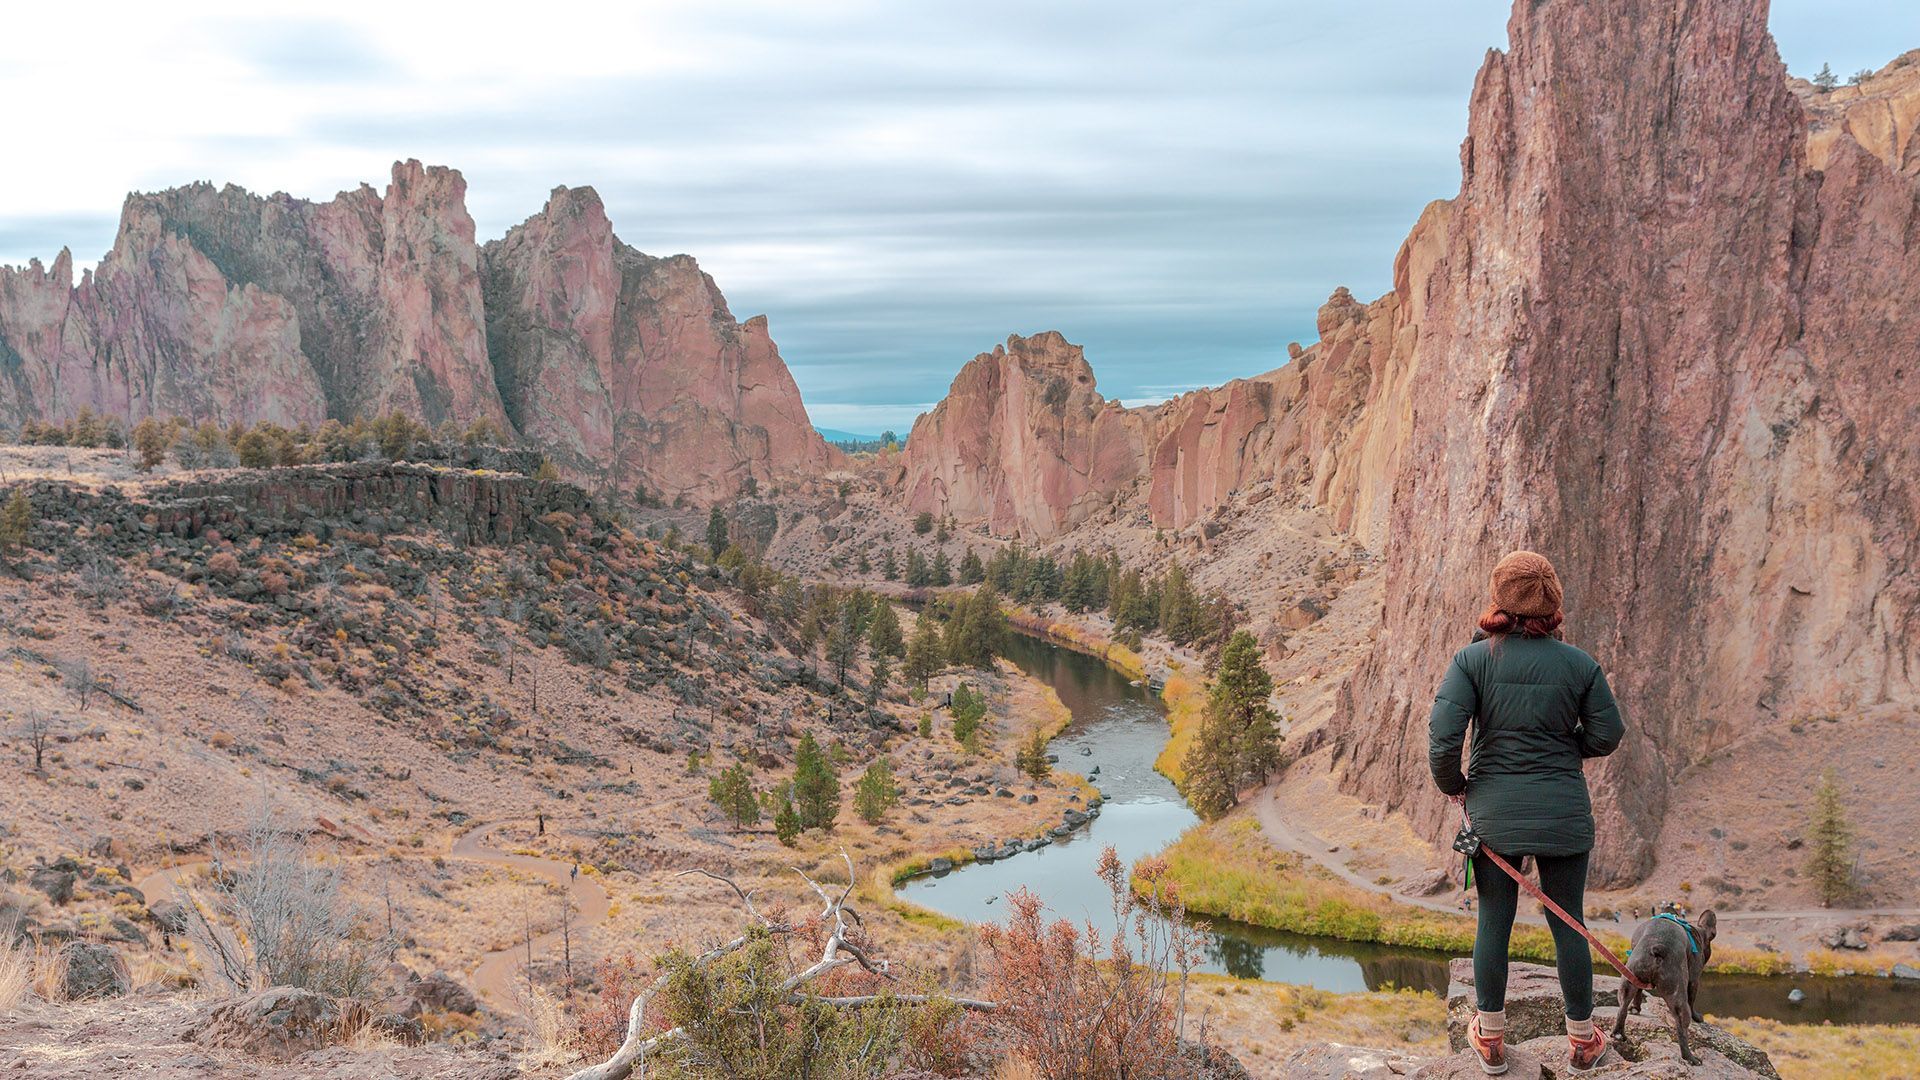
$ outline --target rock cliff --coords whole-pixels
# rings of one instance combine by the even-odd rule
[[[1648,872],[1676,776],[1757,733],[1811,716],[1879,715],[1920,701],[1920,487],[1920,398],[1912,384],[1920,295],[1920,67],[1911,53],[1856,86],[1823,93],[1789,80],[1767,31],[1765,0],[1686,6],[1655,0],[1606,5],[1516,2],[1507,52],[1490,51],[1475,83],[1458,196],[1429,206],[1397,257],[1393,292],[1367,306],[1339,291],[1320,312],[1320,340],[1279,370],[1135,411],[1100,400],[1080,353],[1051,334],[974,360],[909,442],[904,477],[912,506],[988,519],[997,531],[1057,537],[1103,500],[1140,499],[1156,527],[1175,529],[1205,517],[1250,484],[1269,481],[1322,508],[1358,541],[1387,555],[1384,605],[1368,656],[1347,683],[1328,731],[1346,790],[1408,816],[1437,841],[1448,826],[1426,773],[1425,724],[1434,683],[1483,603],[1487,571],[1502,552],[1521,545],[1552,553],[1567,585],[1570,638],[1599,655],[1630,715],[1632,734],[1621,751],[1591,772],[1601,832],[1596,879],[1624,885]]]
[[[914,424],[902,461],[906,498],[911,509],[986,521],[996,534],[1047,538],[1075,525],[1140,477],[1146,460],[1143,418],[1101,397],[1082,351],[1055,331],[1024,338],[1017,335],[966,364],[955,378],[946,398]]]
[[[1435,675],[1468,633],[1492,561],[1515,545],[1552,552],[1567,586],[1570,636],[1600,656],[1629,712],[1633,732],[1620,753],[1594,769],[1599,880],[1626,884],[1649,870],[1674,775],[1759,730],[1814,714],[1867,711],[1915,699],[1920,588],[1913,559],[1920,499],[1911,479],[1920,441],[1906,368],[1920,330],[1909,318],[1920,282],[1912,245],[1920,189],[1849,136],[1829,139],[1821,171],[1809,167],[1809,125],[1767,32],[1764,0],[1685,8],[1651,1],[1621,6],[1518,3],[1510,24],[1511,50],[1490,54],[1475,84],[1460,192],[1425,292],[1412,355],[1411,422],[1394,485],[1383,628],[1372,653],[1351,680],[1335,729],[1349,789],[1411,815],[1437,838],[1447,823],[1425,774],[1425,716]]]
[[[764,317],[736,322],[712,279],[689,257],[650,258],[619,241],[594,190],[555,188],[545,209],[485,248],[487,331],[510,418],[523,434],[551,451],[571,472],[629,490],[637,483],[653,493],[707,501],[737,494],[746,479],[768,481],[779,473],[818,472],[836,456],[809,423],[796,386],[770,337]]]
[[[0,268],[0,425],[68,418],[84,406],[132,420],[151,415],[294,425],[402,410],[431,424],[485,419],[523,434],[577,478],[705,501],[733,494],[745,477],[822,468],[832,453],[809,425],[797,391],[760,318],[737,324],[712,282],[686,256],[654,260],[618,243],[592,189],[558,189],[548,210],[489,246],[484,264],[457,170],[397,162],[384,195],[365,185],[322,203],[202,183],[127,199],[113,250],[75,285],[70,253],[63,251],[51,267]]]

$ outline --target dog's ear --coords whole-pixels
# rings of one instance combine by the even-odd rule
[[[1701,914],[1696,923],[1697,928],[1706,941],[1711,941],[1717,936],[1717,916],[1711,908]]]

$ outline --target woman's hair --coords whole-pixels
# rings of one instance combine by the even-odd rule
[[[1517,633],[1527,637],[1540,637],[1553,636],[1564,622],[1563,612],[1557,609],[1549,616],[1518,616],[1494,606],[1490,606],[1478,619],[1478,627],[1488,635],[1497,637]]]

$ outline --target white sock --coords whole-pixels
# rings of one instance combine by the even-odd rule
[[[1482,1010],[1478,1012],[1478,1024],[1480,1032],[1485,1035],[1491,1036],[1503,1034],[1506,1028],[1506,1016],[1505,1011],[1490,1012]]]
[[[1591,1039],[1594,1032],[1594,1025],[1591,1017],[1583,1020],[1575,1020],[1569,1017],[1566,1021],[1566,1029],[1568,1034],[1584,1041]]]

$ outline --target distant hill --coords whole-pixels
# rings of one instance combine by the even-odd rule
[[[830,442],[877,442],[881,437],[877,434],[860,434],[832,428],[820,427],[816,425],[815,430],[826,440]]]

